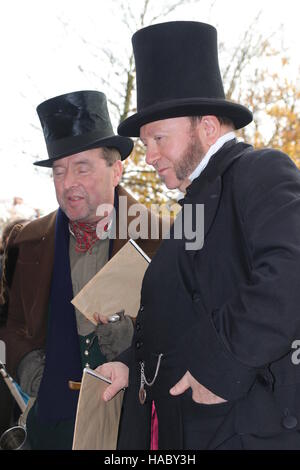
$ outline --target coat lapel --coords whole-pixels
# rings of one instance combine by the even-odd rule
[[[219,207],[220,199],[222,191],[222,180],[221,176],[219,176],[208,185],[206,190],[203,195],[204,213],[204,238],[206,237],[212,225],[216,215],[218,207]]]

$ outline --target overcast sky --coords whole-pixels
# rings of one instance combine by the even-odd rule
[[[109,89],[103,89],[98,77],[108,75],[108,71],[98,57],[100,49],[105,46],[117,48],[121,56],[131,49],[130,36],[121,21],[120,0],[50,0],[11,0],[1,3],[0,13],[1,67],[1,81],[0,94],[1,106],[0,121],[1,129],[0,152],[1,171],[0,200],[7,200],[15,196],[21,196],[30,204],[40,207],[46,212],[57,207],[51,181],[46,171],[33,168],[34,157],[47,158],[46,150],[35,109],[40,102],[46,99],[66,92],[84,89],[97,89],[109,93]],[[200,0],[177,10],[178,11],[167,19],[208,21],[218,27],[219,39],[234,45],[261,9],[263,11],[259,26],[266,35],[274,32],[276,47],[286,47],[293,66],[292,71],[296,74],[300,63],[298,26],[300,13],[300,3],[296,0],[253,0],[249,2],[238,0],[216,0],[214,8],[211,13],[207,7],[211,0]],[[127,0],[135,11],[143,0]],[[160,9],[163,0],[154,0],[154,8]],[[278,33],[283,25],[283,35]],[[80,68],[86,70],[86,74],[81,72]]]

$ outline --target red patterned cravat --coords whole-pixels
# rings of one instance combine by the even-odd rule
[[[73,221],[69,223],[71,233],[73,234],[76,240],[75,251],[84,253],[88,251],[91,253],[92,249],[94,245],[99,239],[97,235],[97,226],[98,222],[89,223]],[[108,224],[104,227],[104,231],[107,231]]]

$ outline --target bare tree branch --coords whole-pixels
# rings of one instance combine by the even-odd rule
[[[148,8],[150,0],[144,0],[144,3],[142,11],[140,15],[140,19],[139,23],[140,27],[144,27],[145,23],[145,17],[147,13]]]
[[[154,23],[157,19],[165,17],[169,15],[173,12],[179,7],[185,4],[190,3],[191,3],[191,0],[179,0],[172,4],[173,5],[168,6],[158,14],[157,15],[152,17],[150,21],[150,23]]]

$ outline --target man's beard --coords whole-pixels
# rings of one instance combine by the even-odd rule
[[[185,150],[181,155],[179,159],[174,163],[174,169],[176,176],[179,181],[184,181],[193,172],[205,155],[205,151],[203,146],[198,136],[195,131],[191,133],[191,139]]]

